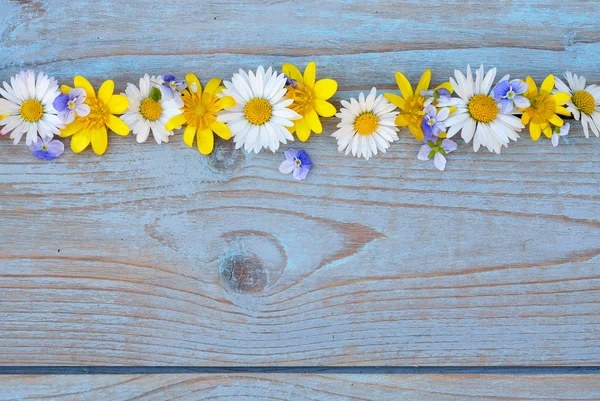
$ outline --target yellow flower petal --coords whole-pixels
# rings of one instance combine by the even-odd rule
[[[108,118],[107,125],[110,130],[116,134],[121,136],[125,136],[129,134],[130,133],[130,129],[126,123],[124,121],[117,117],[111,114]]]
[[[330,99],[337,91],[338,85],[336,81],[332,79],[322,79],[317,81],[314,87],[314,91],[317,99],[321,99],[326,100]]]
[[[415,91],[418,95],[422,91],[424,91],[428,89],[430,83],[431,77],[431,70],[429,69],[425,71],[420,79],[420,80]]]
[[[230,130],[228,126],[224,123],[218,121],[214,121],[210,126],[210,127],[215,133],[217,135],[222,138],[222,139],[227,140],[231,139],[232,135]]]
[[[217,89],[215,93],[215,95],[217,95],[221,94],[224,89],[225,89],[227,88],[223,85],[220,85]]]
[[[395,120],[395,125],[400,126],[398,127],[403,127],[408,125],[408,121],[405,115],[399,113]]]
[[[558,115],[554,114],[548,119],[549,123],[550,123],[558,127],[562,127],[564,124],[564,122]]]
[[[188,125],[185,130],[184,132],[183,139],[185,144],[191,148],[193,145],[194,138],[197,130],[197,127]]]
[[[315,84],[316,78],[316,64],[313,60],[307,66],[304,72],[303,79],[304,77],[304,84],[312,88]]]
[[[311,110],[305,115],[305,119],[307,123],[311,130],[317,134],[321,134],[323,130],[322,125],[318,116],[315,110]]]
[[[215,94],[217,91],[221,83],[221,79],[217,78],[212,78],[207,84],[204,90],[204,94]]]
[[[298,138],[300,141],[305,142],[310,136],[311,129],[305,119],[306,118],[301,118],[303,119],[296,120],[295,123],[296,134]]]
[[[551,138],[553,133],[551,128],[550,125],[546,125],[543,129],[542,131],[547,138]]]
[[[409,124],[408,126],[410,131],[417,140],[422,141],[424,140],[424,134],[423,132],[420,123],[419,125],[413,124]]]
[[[405,105],[405,100],[399,96],[395,94],[389,93],[385,93],[384,96],[388,101],[396,106],[401,109],[404,109]]]
[[[528,109],[527,110],[523,112],[523,114],[521,118],[521,122],[523,125],[527,125],[531,119],[533,114],[533,112]]]
[[[83,127],[82,120],[79,117],[70,124],[65,127],[67,128],[62,129],[60,135],[62,137],[67,137],[75,134],[80,131]]]
[[[414,94],[413,90],[409,82],[405,76],[400,72],[396,72],[395,76],[397,84],[404,99],[411,98]]]
[[[0,120],[2,120],[10,116],[4,115],[0,115]]]
[[[184,114],[180,114],[173,117],[166,123],[165,128],[167,131],[171,131],[183,125],[187,122],[184,116]]]
[[[67,94],[73,89],[69,86],[65,85],[61,85],[60,89],[61,89],[62,94]]]
[[[106,127],[101,127],[100,129],[91,132],[91,139],[92,147],[94,151],[97,155],[101,155],[105,152],[107,147],[108,137]]]
[[[571,115],[571,114],[566,108],[561,106],[557,106],[555,110],[555,113],[562,115],[567,116],[567,117]]]
[[[90,141],[90,136],[88,132],[82,131],[80,131],[73,135],[73,136],[71,140],[71,148],[74,153],[79,153],[83,151],[89,145]]]
[[[104,102],[104,103],[108,103],[114,92],[114,81],[110,80],[106,80],[101,86],[98,92],[98,99]]]
[[[559,92],[552,95],[552,99],[555,101],[558,106],[561,106],[568,102],[571,98],[571,95],[567,93],[563,92]]]
[[[549,93],[553,90],[555,80],[553,75],[548,75],[544,80],[539,90]]]
[[[292,64],[288,63],[287,63],[283,65],[282,72],[293,80],[298,82],[303,83],[303,78],[301,73],[297,67]]]
[[[525,94],[526,97],[530,99],[538,95],[538,91],[537,86],[533,80],[530,76],[526,76],[526,82],[528,86],[528,90]]]
[[[112,114],[121,114],[125,112],[129,106],[129,101],[125,96],[121,95],[112,95],[108,103],[109,112]]]
[[[530,135],[533,140],[536,141],[538,140],[541,134],[541,127],[540,125],[535,123],[531,123],[529,126],[530,130]]]
[[[196,75],[192,73],[190,73],[186,75],[186,82],[189,90],[193,93],[198,93],[200,96],[202,93],[202,87],[200,82]]]
[[[88,98],[96,99],[96,95],[95,91],[89,81],[85,78],[81,76],[75,76],[74,79],[74,85],[76,88],[80,88],[84,89]]]
[[[214,138],[212,130],[210,128],[206,128],[197,132],[197,146],[200,153],[206,155],[210,154],[212,152],[214,145]]]
[[[336,114],[336,109],[332,104],[325,100],[320,99],[316,99],[315,102],[315,109],[317,113],[321,116],[326,118],[331,117]]]
[[[230,108],[236,106],[236,102],[234,98],[230,96],[224,96],[217,101],[217,104],[220,109]]]

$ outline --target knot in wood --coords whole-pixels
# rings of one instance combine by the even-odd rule
[[[264,264],[260,259],[253,254],[233,254],[231,255],[225,255],[221,258],[220,269],[220,274],[223,287],[228,291],[239,293],[255,293],[263,291],[267,284],[268,277]]]

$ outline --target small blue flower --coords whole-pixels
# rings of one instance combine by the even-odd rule
[[[297,86],[297,81],[291,79],[289,76],[285,75],[286,81],[285,86],[290,86],[294,88],[298,87]]]
[[[560,137],[564,137],[564,136],[568,135],[570,129],[570,125],[569,123],[565,123],[562,127],[555,127],[553,133],[551,140],[552,143],[554,147],[558,146]]]
[[[432,104],[436,100],[440,103],[445,103],[451,101],[451,96],[450,91],[444,88],[440,88],[436,90],[425,90],[420,92],[422,96],[427,97],[426,101],[424,102],[424,106],[426,107]]]
[[[442,132],[446,132],[446,127],[444,122],[449,115],[449,108],[442,108],[438,111],[436,107],[432,105],[428,105],[424,110],[425,114],[423,118],[422,124],[422,128],[424,135],[426,139],[431,139],[438,136]]]
[[[187,84],[185,80],[177,80],[175,76],[166,74],[158,76],[157,82],[153,82],[156,86],[161,92],[161,96],[166,100],[170,100],[174,98],[180,100],[180,92],[187,88]]]
[[[29,144],[29,148],[32,152],[33,156],[43,160],[52,160],[60,156],[64,151],[64,144],[57,140],[53,140],[52,138],[44,137],[42,138],[38,138],[38,140],[30,145]]]
[[[421,146],[420,150],[417,156],[418,159],[425,161],[433,158],[435,167],[442,172],[445,169],[446,163],[445,155],[457,149],[457,145],[453,140],[434,137],[429,140],[424,140],[425,144]]]
[[[53,101],[53,106],[58,112],[58,116],[65,125],[72,123],[77,116],[82,117],[89,115],[90,111],[90,106],[84,103],[87,96],[85,90],[80,88],[72,88],[68,94],[61,94]]]
[[[306,180],[309,172],[313,165],[311,160],[308,155],[304,150],[297,151],[293,148],[289,148],[285,153],[286,160],[282,162],[279,168],[280,172],[284,174],[288,174],[293,172],[293,177],[297,180]]]
[[[500,103],[502,110],[504,114],[510,113],[515,107],[520,108],[526,108],[530,106],[530,101],[525,96],[521,96],[528,90],[528,86],[526,83],[516,79],[509,81],[508,82],[509,76],[506,76],[497,84],[493,91],[495,100]]]

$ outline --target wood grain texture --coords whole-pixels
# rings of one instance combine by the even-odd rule
[[[116,401],[150,400],[167,401],[234,400],[239,401],[264,400],[325,401],[356,401],[360,400],[379,401],[492,401],[557,401],[600,400],[600,387],[596,376],[562,375],[371,375],[269,374],[221,374],[215,375],[178,374],[174,375],[146,375],[4,376],[0,376],[0,401],[42,400],[67,401],[107,400]]]
[[[340,155],[330,135],[337,122],[329,120],[323,134],[302,145],[316,164],[307,183],[298,183],[277,171],[283,153],[248,155],[221,141],[207,158],[186,147],[177,135],[169,145],[136,144],[134,138],[110,136],[108,153],[100,158],[88,151],[46,163],[33,159],[25,147],[12,147],[7,138],[0,138],[0,365],[210,365],[214,366],[423,365],[598,365],[600,360],[600,173],[600,141],[573,129],[568,146],[553,148],[547,141],[532,143],[526,136],[499,156],[473,152],[462,143],[443,174],[415,159],[419,146],[406,131],[387,153],[367,162]],[[341,88],[335,102],[375,85],[392,90],[396,69],[415,80],[425,66],[431,67],[438,82],[466,63],[496,64],[500,72],[539,77],[570,68],[598,82],[599,2],[536,1],[449,3],[451,17],[434,2],[172,2],[159,8],[143,3],[41,1],[1,2],[0,74],[5,77],[24,67],[39,67],[63,79],[81,73],[95,83],[112,76],[120,88],[143,72],[199,72],[201,77],[228,76],[238,68],[317,60],[319,76],[337,78]]]

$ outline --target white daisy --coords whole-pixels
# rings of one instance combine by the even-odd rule
[[[165,129],[166,123],[173,117],[182,113],[179,103],[175,97],[163,98],[159,89],[153,88],[152,83],[156,81],[156,77],[146,74],[139,80],[139,88],[129,82],[125,91],[125,95],[129,101],[129,109],[121,116],[121,120],[126,123],[136,136],[137,142],[141,143],[146,141],[151,130],[155,140],[158,144],[169,141],[169,136],[173,136],[173,131],[169,131]]]
[[[339,129],[331,135],[338,140],[338,151],[343,152],[347,155],[351,152],[353,156],[362,157],[368,160],[373,155],[377,155],[379,149],[384,154],[391,143],[399,139],[397,133],[398,129],[394,122],[397,115],[396,106],[392,104],[381,95],[377,96],[375,86],[366,98],[364,93],[360,93],[358,100],[351,98],[349,102],[345,100],[341,100],[342,108],[336,115],[342,121],[337,125]]]
[[[600,136],[600,86],[596,85],[588,85],[586,88],[586,79],[582,76],[579,77],[567,70],[565,77],[569,85],[567,86],[560,78],[555,78],[555,84],[557,91],[569,93],[572,97],[566,104],[566,109],[571,113],[576,120],[581,122],[585,136],[589,139],[589,127],[597,137]]]
[[[225,109],[218,114],[217,119],[227,124],[231,131],[236,149],[244,147],[245,151],[258,153],[263,148],[268,148],[274,153],[279,147],[280,143],[287,143],[287,140],[294,141],[293,137],[286,127],[291,127],[295,124],[291,121],[302,118],[299,114],[287,107],[293,103],[293,99],[286,99],[286,78],[284,74],[278,74],[270,68],[265,72],[264,68],[260,66],[255,73],[241,70],[233,75],[231,82],[227,81],[222,82],[226,87],[218,97],[230,96],[234,98],[237,104],[233,107]]]
[[[54,77],[49,77],[42,72],[38,73],[37,80],[33,71],[22,72],[10,79],[11,83],[3,82],[4,89],[0,88],[0,94],[5,98],[0,100],[0,115],[9,116],[0,121],[0,125],[4,126],[0,131],[2,135],[11,132],[10,137],[16,145],[26,132],[26,144],[30,145],[37,142],[39,136],[43,138],[50,138],[61,133],[59,129],[65,128],[59,117],[52,103],[61,93]]]
[[[468,143],[473,139],[473,148],[476,153],[482,144],[491,152],[500,153],[502,146],[507,147],[510,140],[516,141],[519,137],[518,133],[525,127],[520,120],[511,113],[504,113],[490,93],[496,73],[496,68],[490,69],[484,77],[484,68],[482,64],[477,71],[475,81],[472,75],[470,66],[467,67],[467,77],[460,71],[455,69],[456,80],[450,77],[450,82],[459,98],[453,98],[449,101],[439,103],[437,107],[456,106],[456,111],[444,122],[448,128],[447,137],[453,137],[459,130],[464,141]]]

